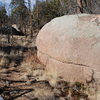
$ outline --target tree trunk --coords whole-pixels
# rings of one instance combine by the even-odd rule
[[[10,43],[10,35],[9,33],[7,37],[8,39],[8,43]]]
[[[59,0],[61,7],[63,10],[63,14],[66,15],[66,9],[64,0]]]
[[[77,9],[77,13],[83,13],[82,2],[82,0],[77,0],[77,5],[78,3]]]
[[[33,36],[32,27],[32,19],[31,6],[31,0],[28,0],[29,13],[29,26],[31,37]]]

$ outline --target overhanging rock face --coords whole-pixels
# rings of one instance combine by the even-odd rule
[[[45,25],[40,31],[37,38],[36,45],[37,43],[38,52],[38,56],[41,62],[45,65],[46,65],[47,70],[52,74],[59,76],[68,81],[90,82],[91,81],[92,83],[92,80],[98,84],[100,84],[100,15],[78,14],[80,15],[68,15],[60,17],[54,19],[50,22]]]

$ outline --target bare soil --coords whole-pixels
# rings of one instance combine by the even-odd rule
[[[43,66],[40,62],[37,57],[37,49],[35,45],[35,38],[31,39],[28,36],[27,38],[23,37],[13,37],[10,44],[7,43],[7,40],[5,36],[0,36],[0,95],[6,100],[80,100],[80,98],[83,98],[83,100],[88,100],[88,95],[84,92],[85,90],[84,84],[79,83],[75,83],[72,85],[69,83],[62,80],[58,81],[56,86],[54,87],[53,87],[50,85],[48,80],[39,80],[39,79],[45,72],[45,66]]]

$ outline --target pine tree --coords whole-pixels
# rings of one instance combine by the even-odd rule
[[[28,9],[25,4],[25,1],[23,0],[11,0],[11,7],[12,11],[11,9],[12,22],[17,24],[21,26],[22,30],[23,30],[24,25],[28,24],[26,23],[28,20]]]
[[[8,15],[7,17],[7,12],[5,6],[3,5],[4,6],[0,6],[0,26],[5,25],[7,23]]]

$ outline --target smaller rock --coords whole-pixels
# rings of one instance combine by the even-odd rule
[[[78,100],[86,100],[82,98],[81,98]]]
[[[26,97],[20,97],[15,100],[32,100]]]

